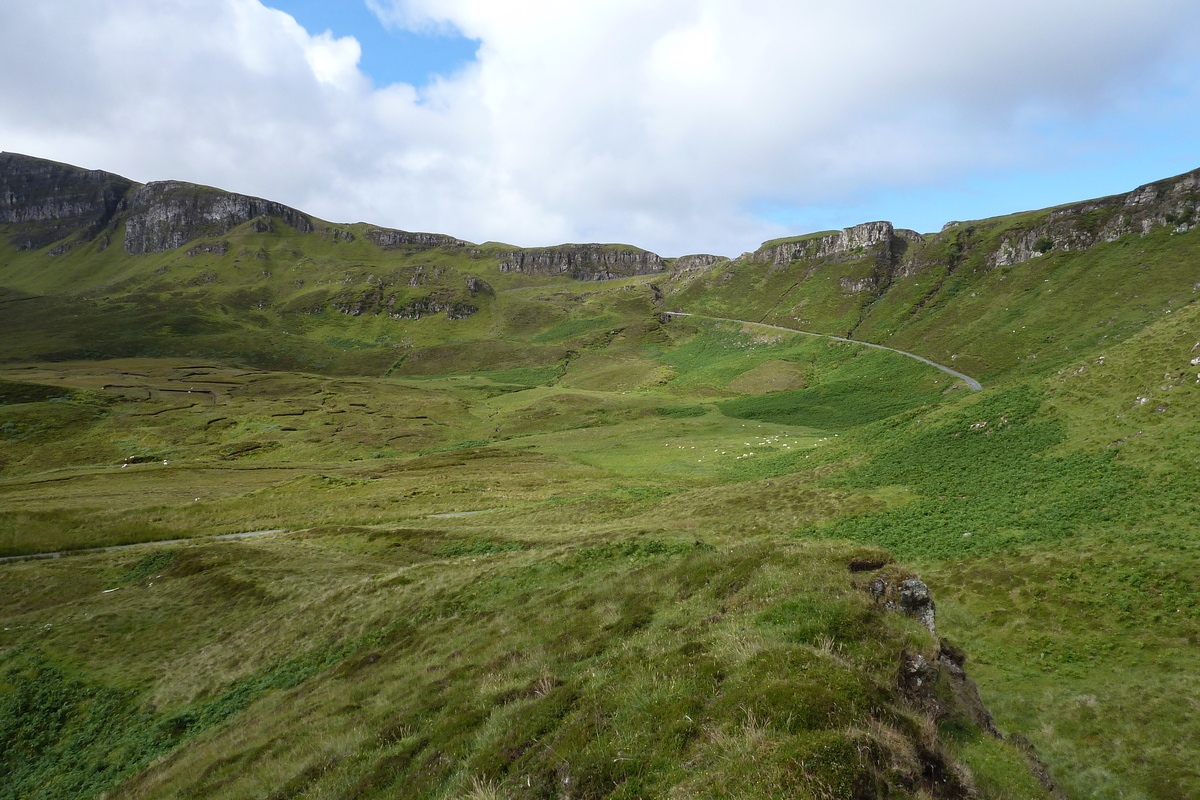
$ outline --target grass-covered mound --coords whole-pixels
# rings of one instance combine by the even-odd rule
[[[918,690],[904,679],[903,663],[939,663],[942,647],[923,627],[873,600],[868,579],[906,577],[894,566],[854,574],[849,564],[883,564],[885,555],[852,547],[761,542],[738,545],[640,537],[584,546],[546,547],[463,540],[405,530],[334,528],[304,534],[162,550],[152,554],[86,556],[59,563],[8,566],[5,618],[27,643],[4,652],[3,745],[7,798],[92,796],[121,783],[113,797],[189,796],[522,797],[729,797],[1037,797],[1043,794],[1018,753],[991,737],[957,699],[952,672],[930,668],[933,683]]]

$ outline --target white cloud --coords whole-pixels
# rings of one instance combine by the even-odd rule
[[[129,174],[138,179],[182,178],[271,197],[323,216],[531,245],[570,240],[624,240],[671,254],[699,250],[735,253],[783,230],[751,212],[765,202],[814,219],[888,189],[954,184],[982,170],[1038,169],[1131,144],[1141,117],[1165,126],[1196,119],[1197,60],[1186,37],[1200,20],[1192,0],[1011,2],[849,0],[838,4],[779,0],[404,0],[369,0],[373,11],[390,24],[414,30],[455,30],[481,41],[477,64],[421,90],[401,84],[375,90],[356,67],[361,51],[355,39],[309,34],[287,15],[250,0],[39,0],[38,4],[0,0],[0,147]],[[1174,94],[1169,113],[1155,103],[1168,87]]]

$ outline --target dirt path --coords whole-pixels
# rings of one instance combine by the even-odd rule
[[[46,559],[74,555],[114,551],[146,546],[175,544],[189,542],[208,542],[218,540],[238,539],[258,536],[266,534],[286,532],[285,529],[264,530],[221,535],[135,543],[113,546],[46,553],[0,557],[0,563],[14,561]]]
[[[948,367],[912,353],[868,342],[808,331],[761,323],[680,312],[663,312],[667,315],[684,317],[691,316],[708,319],[760,326],[782,331],[820,337],[892,352],[920,361],[961,380],[970,388],[975,391],[982,391],[982,385],[976,380],[962,373],[953,370]]]

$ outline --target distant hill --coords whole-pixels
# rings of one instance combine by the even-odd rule
[[[377,374],[396,363],[395,339],[419,346],[478,339],[495,330],[496,292],[555,281],[612,279],[662,273],[659,302],[663,310],[685,310],[855,338],[917,352],[980,378],[1068,363],[1081,348],[1128,337],[1192,296],[1198,244],[1180,235],[1200,223],[1200,170],[1145,185],[1131,193],[979,221],[950,223],[938,233],[922,234],[875,221],[835,231],[770,241],[741,257],[691,256],[671,260],[629,245],[573,244],[531,249],[493,243],[478,245],[444,234],[402,231],[360,223],[335,225],[272,201],[174,181],[139,184],[116,175],[4,152],[0,157],[0,298],[22,329],[39,328],[46,334],[33,341],[0,331],[9,359],[149,355],[219,355],[262,365]],[[350,336],[341,317],[377,319]],[[351,354],[329,342],[354,340]]]
[[[565,280],[601,280],[663,272],[668,262],[651,252],[624,245],[577,244],[525,249],[494,243],[475,245],[447,235],[396,230],[364,224],[334,225],[278,203],[173,180],[142,185],[121,177],[11,153],[0,154],[0,301],[9,308],[10,324],[0,334],[8,358],[68,358],[149,355],[217,355],[263,365],[371,373],[381,372],[397,360],[393,339],[414,338],[413,330],[393,337],[382,328],[364,336],[344,336],[342,316],[416,321],[436,316],[447,322],[464,321],[493,304],[495,290]],[[479,322],[438,328],[416,338],[430,343],[475,336]],[[351,358],[329,340],[354,340]],[[41,331],[37,338],[14,335],[13,328]],[[284,339],[303,327],[306,341]]]

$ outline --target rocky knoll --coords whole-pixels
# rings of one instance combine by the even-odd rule
[[[263,233],[270,229],[270,218],[278,218],[302,234],[315,230],[312,220],[300,211],[270,201],[181,182],[166,181],[147,184],[130,193],[124,204],[128,211],[124,246],[128,253],[137,254],[161,252],[179,247],[201,236],[219,236],[242,224],[262,217]]]
[[[531,248],[496,254],[500,271],[545,275],[563,275],[580,280],[603,280],[664,272],[667,268],[664,259],[651,252],[632,247],[595,244],[568,244],[550,247]]]
[[[917,709],[947,731],[965,731],[963,720],[969,720],[982,732],[996,739],[1005,739],[979,694],[978,687],[965,670],[967,655],[961,648],[941,638],[935,629],[936,605],[928,585],[914,575],[897,572],[880,562],[854,561],[849,565],[852,573],[867,573],[869,577],[854,582],[857,587],[869,592],[876,605],[887,611],[901,613],[916,620],[930,632],[936,645],[928,655],[906,648],[900,654],[897,681],[902,695],[911,707]],[[964,780],[942,748],[937,745],[920,754],[927,773],[937,775],[937,796],[976,797],[968,778]],[[1066,800],[1067,796],[1027,739],[1015,733],[1010,739],[1025,760],[1027,768],[1053,800]]]

